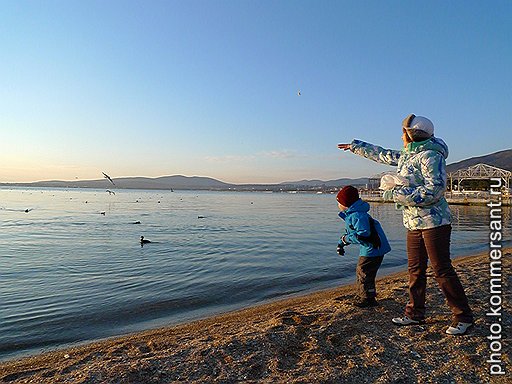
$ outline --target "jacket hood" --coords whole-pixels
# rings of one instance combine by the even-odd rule
[[[357,201],[352,204],[349,208],[344,211],[345,214],[349,214],[355,212],[362,212],[367,213],[370,209],[370,204],[365,201],[359,198]]]
[[[441,139],[436,137],[432,137],[424,141],[418,142],[413,142],[407,145],[407,152],[416,153],[431,150],[438,152],[446,159],[448,156],[449,152],[447,144]]]

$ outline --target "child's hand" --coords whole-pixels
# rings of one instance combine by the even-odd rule
[[[341,256],[345,255],[344,246],[345,245],[341,239],[340,239],[337,246],[337,253]]]

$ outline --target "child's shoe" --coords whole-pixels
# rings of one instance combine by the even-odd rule
[[[361,308],[373,307],[378,305],[378,303],[375,298],[367,298],[357,301],[354,302],[353,305],[358,307]]]
[[[451,335],[458,336],[466,334],[469,329],[473,326],[473,323],[457,322],[453,322],[450,327],[446,329],[445,333]]]

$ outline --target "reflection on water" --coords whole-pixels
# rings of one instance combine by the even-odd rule
[[[344,226],[337,216],[337,206],[333,195],[283,194],[217,192],[186,192],[119,190],[113,196],[102,190],[0,189],[0,298],[0,360],[49,348],[165,325],[238,308],[278,297],[331,287],[353,280],[358,251],[356,247],[347,247],[347,256],[339,257],[336,253],[336,244]],[[489,216],[488,207],[453,206],[452,253],[456,256],[487,250]],[[401,213],[391,204],[372,204],[371,214],[382,223],[393,249],[385,258],[380,274],[406,264],[404,236]],[[510,207],[503,209],[504,237],[510,239]],[[140,235],[154,242],[140,247]]]

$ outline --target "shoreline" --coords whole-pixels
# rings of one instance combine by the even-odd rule
[[[164,188],[117,188],[126,191],[177,192],[204,192],[257,193],[296,194],[321,195],[334,195],[338,189],[332,189],[320,190],[316,188],[308,189],[256,189],[216,188],[207,187],[203,188],[176,188],[172,189]],[[0,189],[11,190],[14,188],[19,189],[29,189],[42,190],[40,189],[71,191],[76,190],[88,190],[92,191],[99,190],[103,191],[104,187],[67,187],[49,186],[13,185],[12,186],[0,183]],[[449,205],[476,206],[486,206],[489,202],[489,196],[483,197],[449,197],[447,192],[445,197]],[[374,191],[374,193],[367,194],[361,192],[361,197],[368,202],[388,204],[395,204],[394,202],[383,200],[382,196]],[[512,206],[512,197],[509,195],[502,197],[501,206],[508,207]]]
[[[427,295],[427,323],[421,326],[397,327],[391,324],[391,317],[401,315],[407,300],[407,271],[399,271],[377,278],[379,307],[360,309],[350,305],[353,289],[352,284],[268,303],[191,322],[98,341],[87,344],[0,363],[0,383],[59,383],[63,382],[86,383],[119,383],[220,382],[304,382],[371,383],[462,382],[473,383],[489,381],[487,362],[489,330],[485,314],[488,309],[489,261],[486,253],[455,258],[453,263],[465,288],[476,318],[474,330],[467,336],[455,337],[444,335],[444,329],[450,324],[450,312],[429,269]],[[504,303],[507,309],[510,295],[506,273],[511,265],[511,248],[503,249]],[[510,367],[509,346],[504,341],[502,355],[506,369]],[[504,334],[512,321],[509,313],[503,311]],[[506,383],[506,378],[502,376],[491,382]]]
[[[460,206],[488,206],[489,202],[489,198],[458,198],[446,197],[447,202],[449,205]],[[391,201],[385,201],[379,196],[366,195],[368,196],[362,196],[366,202],[370,202],[379,203],[396,204]],[[512,206],[512,199],[509,197],[503,198],[500,202],[502,207],[508,207]]]

